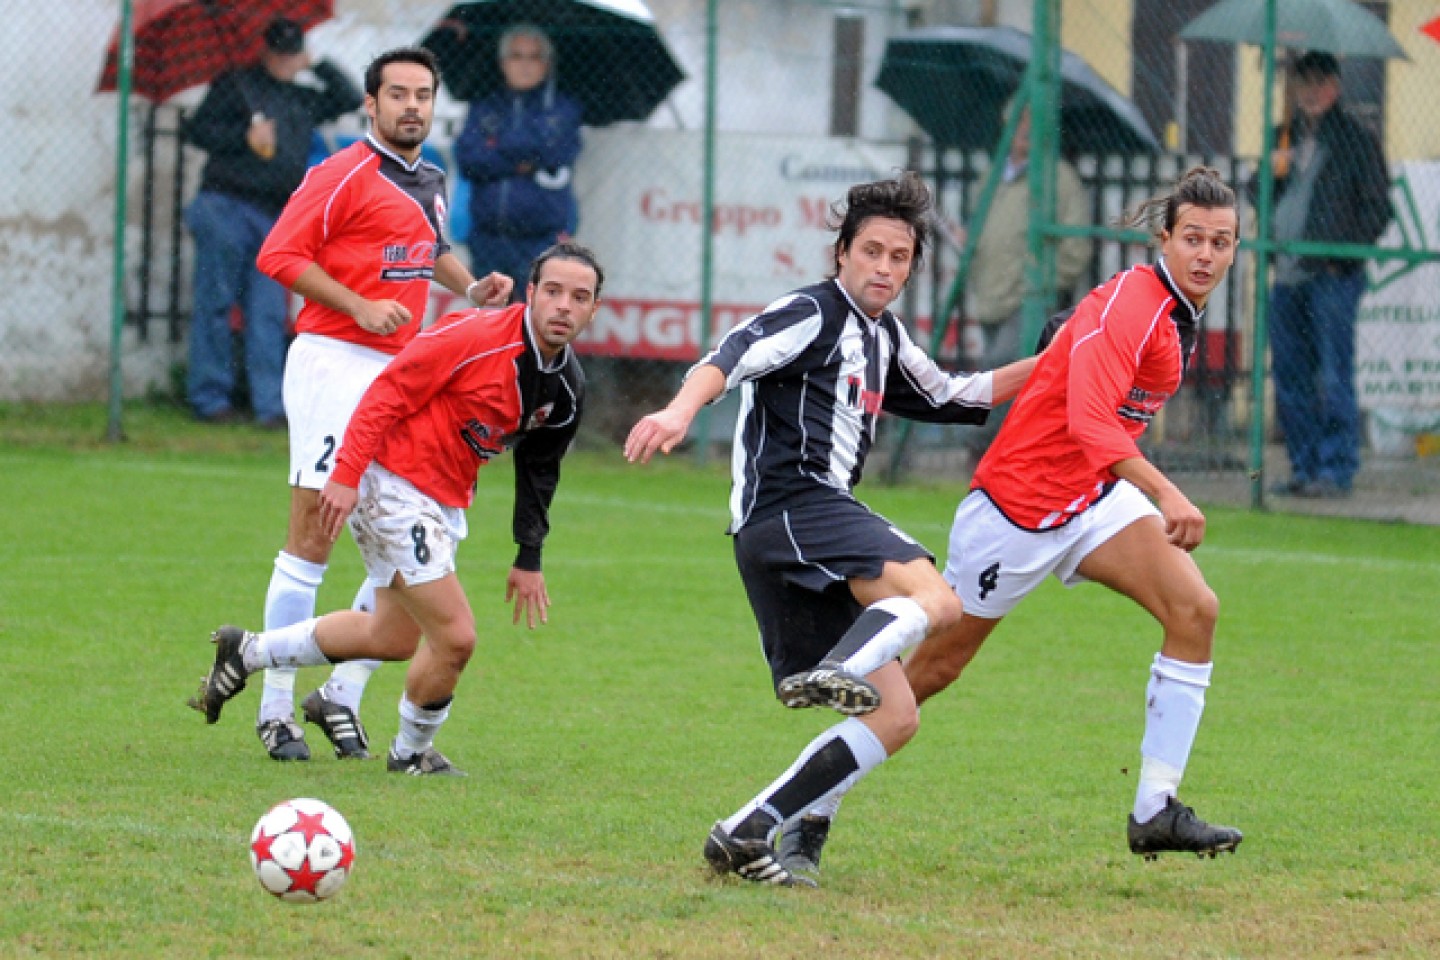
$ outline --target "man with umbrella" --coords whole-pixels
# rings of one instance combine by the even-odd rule
[[[1291,478],[1275,486],[1275,493],[1312,498],[1347,497],[1359,465],[1359,416],[1354,383],[1355,319],[1367,283],[1363,259],[1276,256],[1271,304],[1273,361],[1277,410],[1291,466]],[[1339,61],[1332,54],[1315,51],[1299,57],[1292,69],[1296,114],[1277,136],[1275,239],[1374,244],[1390,220],[1389,179],[1381,146],[1375,135],[1342,108]]]
[[[255,257],[286,202],[304,177],[314,127],[359,107],[364,96],[335,65],[323,59],[312,64],[305,50],[303,29],[297,22],[280,16],[264,30],[265,49],[258,64],[219,75],[183,131],[186,141],[208,152],[200,190],[185,214],[195,241],[194,310],[190,333],[187,395],[195,416],[206,422],[234,421],[231,396],[235,375],[231,360],[231,310],[238,303],[245,312],[245,360],[252,409],[262,427],[284,428],[285,417],[281,388],[286,349],[287,300],[285,289],[255,268]],[[311,66],[320,89],[295,83],[298,74]]]
[[[574,99],[558,90],[553,75],[554,49],[547,35],[537,26],[521,23],[502,33],[498,50],[505,87],[474,103],[454,147],[460,171],[473,183],[470,198],[472,267],[477,271],[494,271],[521,278],[537,254],[576,231],[578,216],[572,185],[572,167],[580,152],[581,107]]]

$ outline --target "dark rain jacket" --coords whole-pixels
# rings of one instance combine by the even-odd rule
[[[246,201],[277,216],[306,173],[314,127],[360,107],[364,95],[336,66],[322,59],[311,67],[323,86],[320,90],[302,84],[277,80],[261,65],[225,72],[215,79],[197,111],[182,125],[184,140],[208,152],[200,189],[226,194]],[[253,115],[260,113],[276,122],[276,155],[267,159],[252,151],[245,140]]]
[[[1381,143],[1360,121],[1346,113],[1338,103],[1322,117],[1316,133],[1317,145],[1326,150],[1326,158],[1317,175],[1307,213],[1302,239],[1307,241],[1373,244],[1385,230],[1392,214],[1389,198],[1389,178]],[[1307,267],[1327,267],[1339,273],[1351,273],[1364,267],[1365,261],[1356,259],[1334,259],[1309,257],[1300,262]],[[1298,143],[1303,133],[1303,118],[1297,116],[1290,124],[1289,137],[1292,144]],[[1289,185],[1289,178],[1276,177],[1276,203]]]
[[[572,168],[581,150],[581,110],[577,102],[547,83],[526,92],[499,91],[474,103],[453,149],[462,174],[472,182],[470,205],[472,233],[524,237],[552,237],[576,231],[577,211],[572,185]]]

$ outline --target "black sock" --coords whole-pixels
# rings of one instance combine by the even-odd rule
[[[774,792],[735,829],[734,836],[743,839],[759,839],[767,837],[776,824],[790,819],[809,807],[859,769],[859,765],[848,743],[837,736],[814,753],[801,767],[792,778]]]
[[[840,664],[852,656],[883,630],[896,620],[895,616],[883,610],[872,608],[865,609],[826,656],[824,661]]]

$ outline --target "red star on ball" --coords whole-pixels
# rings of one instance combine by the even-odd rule
[[[272,858],[271,847],[274,843],[275,837],[267,835],[263,833],[252,842],[251,847],[252,852],[259,861],[263,861]]]
[[[286,870],[292,881],[290,891],[305,891],[317,896],[316,886],[328,873],[324,871],[315,873],[311,868],[308,856],[298,869]]]
[[[323,824],[323,812],[310,814],[297,810],[297,822],[289,831],[303,834],[307,847],[317,836],[329,834]]]
[[[341,856],[336,868],[348,870],[353,864],[355,856],[355,847],[353,841],[338,844],[340,846]]]

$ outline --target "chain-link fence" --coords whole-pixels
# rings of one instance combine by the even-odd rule
[[[470,4],[368,0],[237,2],[133,0],[136,50],[123,170],[115,155],[119,106],[104,64],[119,19],[114,2],[58,0],[9,12],[1,93],[18,156],[0,204],[0,267],[8,290],[0,320],[0,401],[95,401],[117,391],[186,403],[197,292],[194,198],[216,182],[205,169],[224,148],[202,149],[191,129],[213,79],[178,74],[259,56],[269,18],[282,13],[307,25],[306,49],[356,83],[377,52],[423,41],[440,55],[447,74],[426,154],[449,173],[449,237],[477,272],[501,266],[521,241],[565,232],[594,247],[607,268],[605,303],[581,344],[594,390],[590,437],[618,441],[636,417],[666,400],[704,344],[781,294],[831,270],[826,210],[851,184],[911,166],[934,185],[943,215],[942,242],[902,299],[900,313],[948,365],[990,365],[1029,347],[1041,319],[1122,267],[1156,255],[1140,236],[1114,226],[1116,216],[1197,161],[1214,165],[1243,193],[1245,248],[1208,310],[1185,387],[1147,434],[1146,452],[1199,499],[1440,523],[1440,265],[1440,143],[1440,44],[1423,30],[1436,11],[1424,0],[1352,4],[1365,17],[1322,37],[1303,0],[1275,3],[1278,18],[1302,7],[1300,26],[1277,21],[1274,67],[1264,57],[1267,2],[1227,0],[649,0],[491,0]],[[513,109],[500,42],[506,26],[524,20],[542,29],[552,72],[523,108],[558,124],[569,102],[581,118],[578,153],[493,177],[482,165]],[[986,432],[887,425],[870,474],[964,473],[986,441]],[[224,42],[198,67],[192,48],[153,34],[187,7],[216,18],[235,7]],[[319,124],[303,150],[311,163],[364,135],[364,113],[353,110]],[[734,410],[722,404],[697,426],[697,449],[707,455],[727,443]],[[111,352],[115,224],[123,205],[119,353]],[[247,299],[235,290],[232,366],[246,366]],[[1031,64],[1034,35],[1054,36],[1053,85]],[[1290,44],[1339,52],[1295,72]],[[230,401],[257,407],[241,374]],[[457,303],[437,285],[430,318]],[[324,73],[309,69],[296,82],[323,89]],[[498,209],[543,226],[501,224]],[[1378,222],[1361,201],[1390,201]],[[1334,83],[1338,112],[1318,109]],[[1054,120],[1028,130],[1030,113]],[[156,80],[158,58],[176,61]]]

